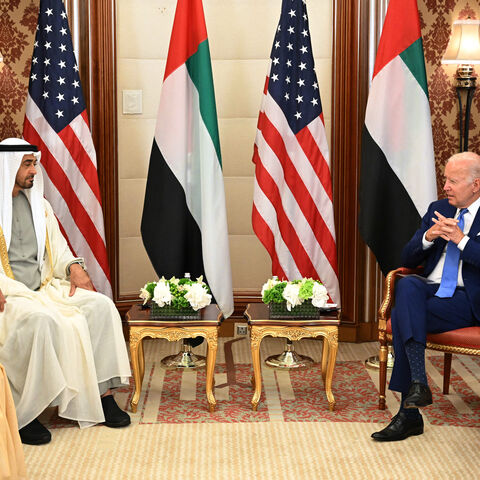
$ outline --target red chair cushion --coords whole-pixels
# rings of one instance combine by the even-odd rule
[[[437,344],[449,346],[480,349],[480,326],[475,326],[471,327],[468,327],[441,333],[431,333],[427,335],[427,341]],[[387,323],[386,333],[391,334],[392,332],[390,318]]]

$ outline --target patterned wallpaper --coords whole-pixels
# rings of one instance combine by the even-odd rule
[[[0,140],[10,137],[20,137],[22,133],[25,104],[28,86],[28,79],[33,46],[33,41],[38,14],[38,1],[28,0],[0,0],[0,51],[3,56],[3,63],[0,63]]]
[[[443,190],[443,172],[445,163],[451,155],[459,151],[459,122],[458,117],[459,111],[455,83],[456,65],[442,65],[441,60],[449,41],[453,20],[470,18],[475,19],[480,18],[480,5],[478,1],[473,0],[417,0],[420,14],[429,90],[437,174],[437,187],[440,194]],[[471,113],[469,139],[469,150],[480,153],[480,82],[473,98]],[[476,73],[480,72],[480,64],[475,67]]]

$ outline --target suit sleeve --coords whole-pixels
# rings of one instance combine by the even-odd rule
[[[470,264],[475,267],[480,269],[480,239],[479,235],[474,237],[470,237],[468,241],[465,246],[464,250],[460,254],[460,258],[466,263]]]
[[[434,244],[428,249],[424,250],[422,241],[425,233],[433,224],[432,219],[435,208],[434,204],[430,204],[426,214],[423,216],[420,228],[415,233],[412,238],[403,249],[401,258],[403,266],[409,268],[416,268],[424,262],[430,254],[433,247],[439,239],[435,239]]]

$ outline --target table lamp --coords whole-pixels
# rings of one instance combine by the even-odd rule
[[[457,64],[458,68],[456,74],[456,88],[459,107],[460,152],[468,150],[468,137],[471,105],[476,85],[476,77],[474,73],[473,64],[480,64],[480,40],[479,36],[480,20],[467,19],[454,21],[452,32],[446,51],[441,62],[443,64]],[[463,109],[461,92],[466,91],[466,98],[464,128],[462,125]]]

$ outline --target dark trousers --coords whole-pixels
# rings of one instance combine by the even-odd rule
[[[407,393],[411,382],[411,376],[409,364],[406,354],[405,343],[411,339],[426,346],[426,333],[439,333],[465,327],[473,326],[477,324],[472,312],[469,301],[464,288],[457,288],[452,298],[439,298],[434,295],[440,285],[427,283],[424,279],[414,276],[409,276],[401,279],[397,282],[395,289],[395,306],[391,314],[395,361],[389,386],[391,390]]]

